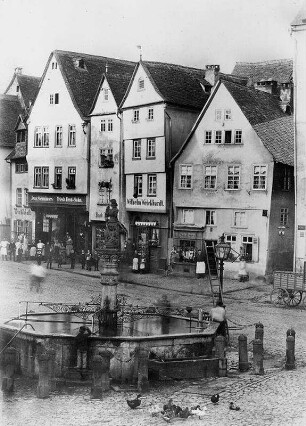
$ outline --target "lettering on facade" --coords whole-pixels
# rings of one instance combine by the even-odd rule
[[[149,206],[160,207],[164,207],[164,201],[162,200],[156,201],[152,199],[142,199],[140,200],[132,198],[130,198],[126,200],[127,205],[138,206]]]
[[[14,208],[14,211],[15,215],[26,216],[31,216],[32,212],[31,209],[27,208]]]
[[[82,195],[79,196],[77,195],[68,196],[64,195],[58,195],[36,194],[31,194],[29,202],[35,205],[36,203],[49,204],[51,203],[56,204],[77,205],[85,205],[86,196]]]

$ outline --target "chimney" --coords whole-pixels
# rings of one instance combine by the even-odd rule
[[[206,65],[205,76],[205,80],[206,80],[213,86],[216,84],[219,79],[220,65]]]
[[[22,67],[16,67],[15,70],[15,74],[20,75],[22,74]]]

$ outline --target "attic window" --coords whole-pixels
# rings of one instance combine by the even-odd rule
[[[52,66],[51,64],[52,69],[57,69],[57,62],[53,61],[55,62],[52,62]]]
[[[18,84],[16,87],[16,92],[19,92],[19,88],[20,89]]]
[[[141,76],[138,81],[138,90],[144,90],[144,80]]]
[[[76,64],[77,62],[77,67],[81,69],[86,69],[85,67],[85,63],[84,59],[77,59]]]

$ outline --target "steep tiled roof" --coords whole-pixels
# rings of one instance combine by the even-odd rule
[[[15,133],[15,127],[18,117],[22,112],[21,106],[17,96],[7,95],[0,95],[0,147],[14,147],[16,138]]]
[[[305,25],[306,23],[306,5],[305,3],[297,15],[294,20],[291,24],[292,26],[296,26]]]
[[[27,146],[26,142],[17,142],[15,146],[11,153],[6,157],[6,160],[10,160],[22,158],[25,158],[27,153]]]
[[[254,129],[262,141],[265,146],[269,151],[272,155],[275,161],[285,164],[289,165],[294,166],[294,133],[293,116],[286,116],[271,121],[254,125]]]
[[[252,125],[269,121],[279,118],[284,117],[284,112],[280,109],[279,100],[277,97],[265,92],[260,91],[255,89],[230,82],[221,80],[235,100],[250,123]]]
[[[28,108],[31,102],[32,105],[34,101],[38,92],[40,81],[40,77],[35,77],[21,74],[17,74],[17,79],[20,89],[25,105]]]
[[[293,59],[283,59],[281,60],[275,60],[259,62],[252,63],[248,62],[237,62],[232,72],[233,75],[244,77],[248,77],[253,84],[257,82],[262,81],[273,80],[279,83],[285,83],[290,82],[292,77],[293,67]]]
[[[120,101],[126,88],[121,88],[119,79],[115,84],[115,76],[127,75],[131,76],[135,66],[134,62],[123,60],[105,57],[73,52],[57,50],[53,52],[61,70],[72,99],[76,108],[84,119],[89,114],[103,74],[107,70],[107,78],[111,80],[116,100]],[[77,59],[84,59],[84,69],[77,66]]]
[[[211,85],[205,80],[205,70],[187,67],[179,65],[147,61],[141,62],[148,72],[152,82],[157,90],[159,92],[166,102],[186,107],[190,107],[198,109],[202,108],[209,96],[209,93],[204,92],[202,85],[209,86]]]

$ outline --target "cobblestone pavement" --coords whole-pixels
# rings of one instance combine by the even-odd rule
[[[231,345],[228,352],[229,374],[226,378],[206,379],[195,381],[170,381],[153,385],[138,410],[130,410],[126,404],[125,399],[136,394],[131,391],[116,392],[111,390],[102,401],[89,399],[90,391],[88,385],[79,388],[67,387],[59,388],[49,399],[40,400],[35,397],[36,382],[20,378],[16,379],[16,393],[10,397],[1,396],[1,425],[9,426],[34,425],[50,426],[73,425],[99,425],[108,424],[116,426],[129,425],[161,425],[166,423],[162,418],[151,416],[152,407],[156,404],[163,405],[171,396],[175,403],[184,407],[199,404],[207,407],[206,415],[200,420],[194,417],[185,420],[172,420],[172,424],[198,425],[202,424],[211,425],[253,426],[260,425],[306,425],[306,330],[304,324],[306,313],[303,306],[289,309],[275,307],[269,303],[270,285],[260,282],[239,283],[233,280],[224,280],[225,298],[230,328]],[[56,270],[49,271],[41,293],[33,294],[28,291],[30,263],[2,262],[0,266],[0,322],[18,314],[18,301],[26,300],[76,303],[80,301],[89,301],[90,297],[99,294],[100,286],[97,272],[81,271],[78,265],[75,271],[68,270],[68,266],[64,265],[62,271]],[[149,304],[165,293],[173,305],[199,307],[209,310],[211,306],[207,281],[190,278],[182,278],[171,275],[167,277],[148,275],[136,276],[126,270],[123,275],[125,282],[121,282],[118,287],[118,292],[126,295],[130,303],[142,305]],[[251,352],[254,335],[254,324],[259,321],[264,324],[265,372],[264,376],[255,376],[251,370],[246,373],[238,373],[237,337],[242,333],[247,335],[249,344],[249,361],[252,362]],[[296,370],[288,371],[284,369],[286,330],[292,326],[296,331]],[[210,395],[216,391],[220,392],[220,403],[214,407],[210,402]],[[241,407],[241,411],[229,411],[229,401],[233,401]],[[37,309],[36,305],[30,305],[29,309]]]

